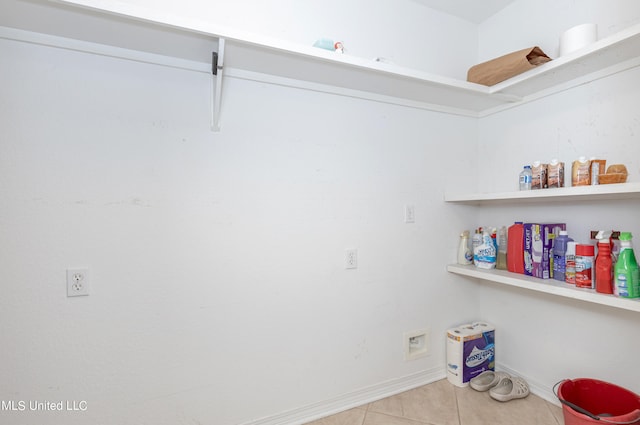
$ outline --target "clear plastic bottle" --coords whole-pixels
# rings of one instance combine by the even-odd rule
[[[523,169],[519,175],[519,189],[522,190],[531,190],[532,184],[531,186],[532,180],[532,172],[531,167],[532,166],[528,165],[523,167]]]
[[[507,257],[508,243],[507,228],[503,225],[498,232],[498,250],[497,257],[496,268],[502,270],[507,270]]]

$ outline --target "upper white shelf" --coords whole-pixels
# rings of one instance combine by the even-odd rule
[[[627,183],[587,186],[583,186],[536,190],[522,191],[487,193],[467,193],[465,194],[445,193],[445,202],[479,205],[503,203],[524,202],[536,202],[540,201],[551,202],[567,202],[597,200],[632,199],[640,199],[640,183]]]
[[[623,70],[632,68],[640,65],[640,25],[635,25],[598,41],[586,47],[546,63],[528,72],[524,73],[491,87],[491,93],[500,93],[509,94],[525,98],[543,93],[550,89],[562,90],[568,87],[585,83]]]
[[[184,18],[156,7],[145,7],[116,0],[52,0],[51,4],[61,3],[75,7],[88,8],[103,15],[148,25],[152,24],[188,33],[226,39],[225,66],[252,73],[277,76],[287,80],[307,82],[312,85],[338,88],[354,95],[362,93],[381,100],[393,98],[428,109],[479,117],[555,92],[640,65],[640,25],[636,25],[573,53],[547,63],[495,86],[489,87],[361,58],[338,54],[309,46],[300,45],[224,28],[215,27],[203,19]]]
[[[497,283],[550,294],[559,296],[631,311],[640,312],[640,299],[630,299],[617,297],[613,295],[601,294],[592,289],[577,288],[573,285],[551,279],[541,279],[501,270],[485,270],[479,269],[474,266],[465,266],[454,264],[446,266],[448,272]]]

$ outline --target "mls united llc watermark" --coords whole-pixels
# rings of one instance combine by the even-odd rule
[[[32,400],[28,401],[22,400],[0,400],[0,411],[14,411],[18,412],[31,411],[68,411],[75,412],[73,411],[83,412],[87,410],[87,401],[82,400],[78,401],[77,400],[55,401],[38,401]]]

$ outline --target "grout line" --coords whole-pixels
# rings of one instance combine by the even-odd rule
[[[372,404],[369,402],[362,406],[363,408],[364,406],[364,411],[365,411],[361,422],[360,425],[365,425],[369,411],[369,406]]]
[[[409,421],[413,422],[417,424],[426,425],[435,425],[430,422],[425,422],[422,420],[415,419],[403,416],[398,416],[386,413],[379,412],[375,412],[373,413],[391,418],[400,419],[405,421]]]
[[[546,400],[543,400],[545,403],[550,414],[551,414],[555,421],[557,425],[564,425],[562,424],[561,424],[558,418],[552,410],[552,404]],[[564,414],[563,411],[562,413]]]
[[[458,398],[458,394],[457,387],[454,386],[453,389],[455,405],[456,405],[456,409],[458,422],[459,425],[462,425],[460,411]]]
[[[405,407],[401,400],[400,401],[401,412],[398,414],[381,411],[370,410],[371,404],[373,403],[367,403],[352,409],[365,410],[361,422],[351,425],[366,425],[371,420],[373,420],[373,416],[369,415],[380,415],[384,417],[393,418],[405,421],[409,421],[417,425],[434,425],[434,422],[427,421],[426,418],[414,418],[405,416]],[[455,410],[457,414],[457,421],[453,422],[459,425],[463,425],[462,418],[460,412],[461,401],[459,398],[467,388],[464,388],[453,386],[453,400],[455,404]],[[563,422],[561,418],[554,414],[552,410],[554,404],[543,399],[541,401],[545,403],[548,412],[553,418],[553,422],[548,422],[549,424],[562,425]],[[387,397],[386,399],[397,396],[397,395]],[[470,419],[473,421],[473,417]]]

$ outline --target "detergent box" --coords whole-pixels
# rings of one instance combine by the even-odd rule
[[[553,269],[553,244],[554,240],[559,234],[560,230],[566,230],[566,223],[524,223],[524,265],[525,275],[531,276],[544,279],[548,279],[552,277]]]
[[[470,324],[466,324],[447,330],[447,379],[453,384],[460,387],[468,386],[470,380],[474,377],[486,370],[495,370],[495,328],[491,325],[485,322],[475,322]]]

